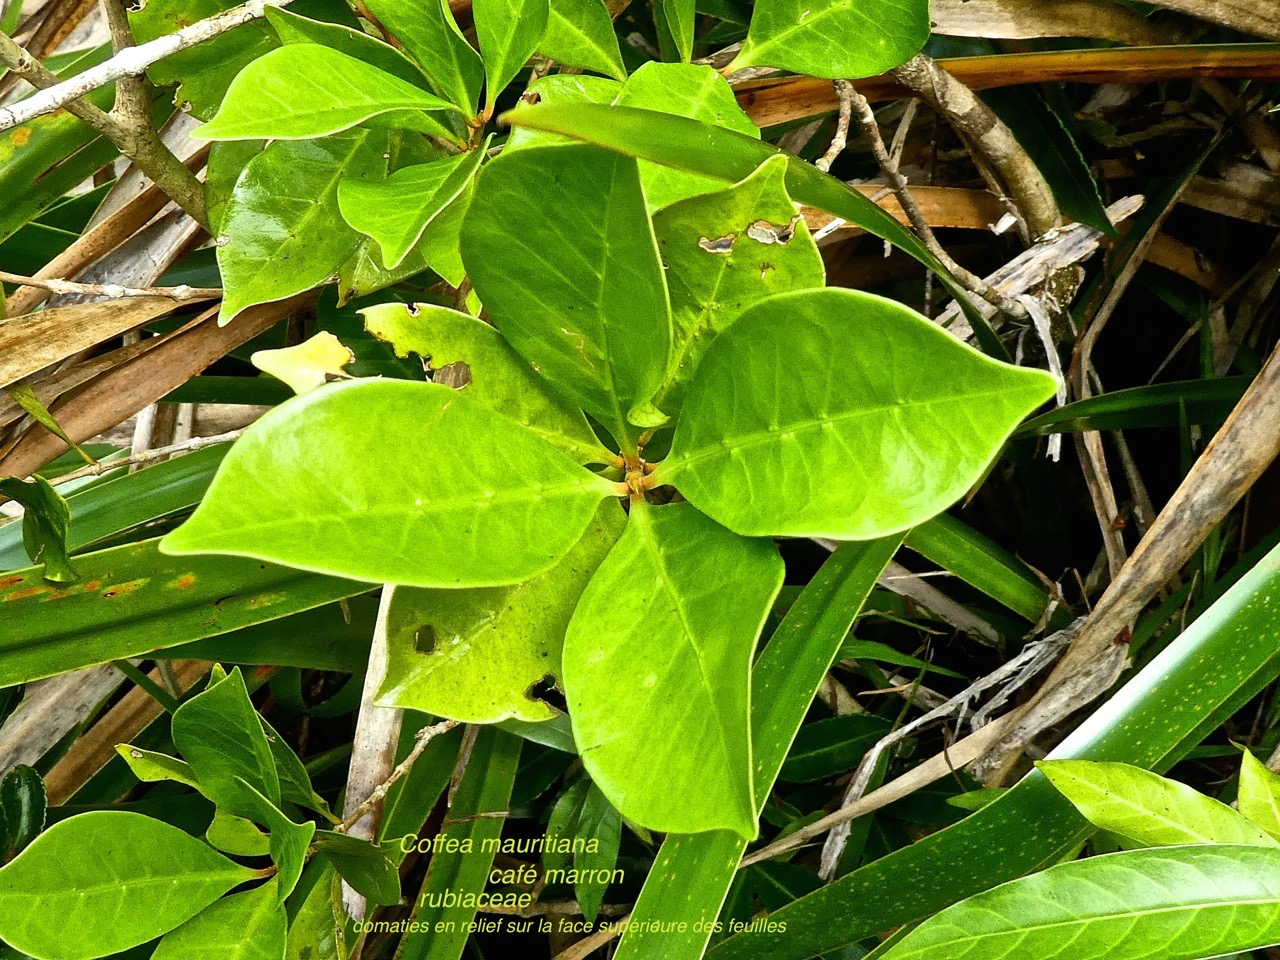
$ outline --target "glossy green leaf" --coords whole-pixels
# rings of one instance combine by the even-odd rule
[[[389,270],[398,267],[415,247],[431,222],[458,197],[477,172],[484,155],[483,148],[399,170],[384,180],[359,179],[345,180],[338,187],[338,204],[343,217],[351,227],[373,238],[381,249],[384,264]]]
[[[1243,754],[1238,793],[1237,805],[1241,814],[1276,839],[1280,839],[1280,776],[1271,770],[1246,749]]]
[[[1020,419],[1054,394],[1055,380],[1044,372],[1001,364],[965,346],[926,319],[894,301],[842,288],[779,294],[752,306],[708,348],[688,393],[668,457],[652,475],[655,482],[674,483],[693,504],[739,534],[868,539],[904,530],[933,516],[962,496],[982,475]],[[925,370],[947,370],[946,376],[922,376]],[[757,385],[748,395],[739,388],[744,381]],[[787,372],[802,371],[798,382]]]
[[[308,19],[289,10],[276,7],[268,7],[265,12],[267,20],[284,45],[311,43],[323,45],[415,86],[424,87],[427,83],[426,77],[408,56],[396,48],[362,31],[338,24]]]
[[[367,6],[377,18],[404,46],[406,50],[420,65],[436,91],[470,117],[474,114],[484,76],[481,58],[460,33],[446,0],[368,0]]]
[[[434,111],[453,109],[450,104],[426,91],[341,52],[318,44],[295,44],[276,49],[254,61],[237,75],[215,117],[192,136],[208,140],[278,139],[295,140],[315,138],[341,132],[368,120],[401,110]],[[439,136],[450,136],[448,129],[436,123]]]
[[[287,919],[284,909],[279,902],[277,882],[274,878],[261,886],[219,900],[176,929],[165,935],[152,955],[152,960],[281,960],[285,946]]]
[[[352,178],[381,176],[387,144],[386,131],[360,130],[344,135],[311,141],[276,141],[248,163],[228,203],[222,221],[216,257],[226,291],[218,320],[224,324],[248,306],[283,299],[327,282],[357,247],[360,236],[341,219],[337,197],[339,182]]]
[[[581,74],[561,73],[542,77],[530,84],[527,93],[538,103],[586,103],[611,104],[622,88],[621,82],[610,78]],[[536,145],[572,144],[574,140],[556,134],[546,133],[525,128],[513,128],[507,140],[504,151],[509,152],[515,149]]]
[[[603,0],[550,0],[548,24],[537,51],[555,61],[569,66],[580,67],[620,80],[626,79],[626,73],[610,13]]]
[[[658,111],[700,121],[754,138],[759,138],[759,130],[739,104],[729,83],[711,66],[649,62],[641,67],[627,79],[615,101],[618,106]],[[653,211],[693,196],[723,189],[722,180],[642,160],[639,167],[649,209]]]
[[[889,733],[891,726],[888,721],[872,714],[853,714],[819,720],[802,727],[779,774],[779,779],[789,782],[811,782],[846,773],[854,769],[868,750],[880,739]]]
[[[302,395],[272,410],[248,429],[227,456],[203,503],[190,520],[163,539],[164,550],[174,554],[214,552],[257,557],[307,569],[333,571],[354,579],[419,586],[497,586],[525,580],[551,567],[580,538],[601,500],[615,492],[611,483],[588,472],[535,435],[449,387],[404,381],[369,380],[336,384]]]
[[[1063,864],[965,900],[922,923],[881,955],[882,960],[1106,960],[1187,960],[1231,954],[1280,942],[1280,851],[1218,844],[1125,852]]]
[[[35,769],[25,764],[19,764],[7,773],[0,782],[0,862],[20,853],[35,840],[46,824],[48,797],[43,779]]]
[[[361,310],[368,331],[393,346],[398,356],[419,355],[433,372],[453,364],[465,364],[469,380],[464,388],[468,396],[518,422],[583,464],[611,462],[613,455],[599,442],[583,414],[553,390],[491,325],[464,313],[428,304],[409,305],[390,303]]]
[[[246,781],[278,805],[280,798],[280,783],[270,748],[238,666],[223,680],[182,704],[172,717],[172,734],[174,743],[209,797],[219,806],[239,816],[251,818],[258,809],[257,801],[243,790],[241,782]]]
[[[71,516],[67,502],[44,477],[37,475],[28,481],[13,477],[0,478],[0,494],[21,504],[24,509],[21,525],[23,545],[31,562],[43,566],[43,575],[46,580],[59,583],[66,583],[78,579],[68,557],[67,537]]]
[[[165,754],[152,751],[128,744],[117,744],[116,752],[124,759],[133,774],[142,782],[152,782],[171,781],[180,783],[199,791],[201,787],[199,780],[189,764],[184,761]]]
[[[466,278],[466,270],[461,257],[461,231],[475,193],[475,180],[467,184],[462,193],[429,224],[419,243],[419,251],[425,264],[453,287],[458,288]]]
[[[731,188],[678,202],[656,213],[653,222],[670,292],[675,339],[670,369],[658,405],[674,414],[710,342],[754,302],[775,293],[822,286],[825,278],[825,266],[804,222],[785,190],[786,161],[778,156],[765,162],[757,171]]]
[[[497,158],[482,171],[462,235],[462,254],[476,290],[505,339],[566,396],[607,426],[621,444],[638,433],[630,426],[628,414],[651,399],[665,374],[671,334],[670,310],[664,278],[635,162],[591,148],[576,145],[522,150]]]
[[[250,820],[236,816],[218,808],[205,835],[208,842],[217,849],[236,856],[265,856],[269,854],[270,844],[268,835]]]
[[[633,503],[626,530],[587,587],[570,624],[564,647],[565,690],[578,748],[588,772],[623,815],[649,829],[678,832],[728,829],[751,838],[756,832],[749,725],[751,659],[764,619],[782,583],[783,565],[771,543],[738,538],[686,504],[652,507]]]
[[[466,590],[423,590],[396,587],[386,616],[387,668],[377,702],[471,723],[493,723],[511,717],[534,722],[553,718],[557,710],[535,696],[537,686],[548,679],[561,689],[561,653],[569,620],[588,582],[622,532],[625,516],[616,501],[603,503],[580,541],[551,569],[531,579],[511,586]]]
[[[168,557],[158,553],[155,539],[118,547],[76,558],[81,580],[61,588],[46,582],[37,568],[0,576],[0,602],[3,606],[5,630],[0,635],[0,687],[42,678],[93,664],[142,655],[163,647],[214,636],[302,611],[367,591],[367,585],[231,557]]]
[[[1094,825],[1129,840],[1128,846],[1166,846],[1184,844],[1249,844],[1261,846],[1280,846],[1268,833],[1223,803],[1200,793],[1189,786],[1128,764],[1082,760],[1051,760],[1038,763],[1038,767],[1055,787]]]
[[[808,3],[797,0],[760,0],[754,5],[748,37],[728,70],[734,71],[753,66],[768,66],[827,79],[853,79],[872,76],[904,63],[921,50],[930,33],[928,0],[818,0]]]
[[[690,60],[694,40],[695,0],[655,0],[654,7],[655,21],[661,31],[660,37],[669,41],[677,58],[686,63]]]
[[[486,115],[492,114],[497,97],[513,79],[537,49],[546,32],[550,9],[549,0],[474,0],[472,8],[477,39],[484,62],[486,82]]]
[[[285,815],[276,803],[265,796],[251,784],[242,778],[237,778],[237,783],[252,809],[250,819],[266,827],[269,835],[269,853],[277,869],[276,877],[279,883],[277,894],[281,904],[290,895],[300,878],[316,828],[314,822],[297,823]]]
[[[234,863],[174,826],[132,812],[96,811],[64,819],[39,836],[23,853],[0,870],[0,939],[40,960],[88,960],[127,949],[168,932],[202,910],[228,890],[255,877],[255,871]]]
[[[397,865],[378,847],[365,840],[330,831],[318,831],[315,836],[316,850],[333,864],[339,874],[355,891],[372,903],[382,905],[395,905],[401,901],[401,887]]]
[[[1124,429],[1139,427],[1178,426],[1182,424],[1215,424],[1223,422],[1241,398],[1253,379],[1247,375],[1215,379],[1164,383],[1113,391],[1073,402],[1046,412],[1026,422],[1017,432],[1021,435],[1041,436],[1059,432]]]

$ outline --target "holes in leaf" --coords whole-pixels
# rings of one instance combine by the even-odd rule
[[[465,362],[459,361],[434,369],[432,373],[432,381],[456,389],[463,389],[471,383],[471,367]]]
[[[529,686],[525,691],[525,695],[528,699],[541,702],[560,712],[567,712],[567,702],[556,686],[556,678],[553,674],[547,673],[539,680]]]
[[[782,226],[775,225],[763,220],[758,220],[747,228],[746,232],[748,237],[762,244],[777,244],[784,245],[788,243],[794,235],[796,220]]]
[[[715,254],[728,254],[732,252],[737,239],[736,234],[729,234],[715,239],[701,238],[698,242],[699,247],[704,251]]]
[[[414,634],[414,647],[417,652],[426,655],[430,655],[435,651],[438,641],[437,633],[433,625],[428,624],[418,627]]]

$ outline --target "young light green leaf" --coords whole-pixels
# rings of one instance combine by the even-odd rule
[[[215,117],[192,135],[203,140],[235,140],[269,138],[279,140],[310,139],[338,133],[370,119],[398,111],[436,111],[453,109],[451,104],[422,89],[345,54],[319,44],[295,44],[276,49],[254,61],[237,75]],[[453,133],[436,121],[432,129],[439,137],[454,138]]]
[[[343,367],[355,361],[355,355],[330,332],[322,331],[305,341],[290,347],[255,351],[250,358],[254,366],[284,382],[296,393],[300,394],[324,385],[330,377],[347,377]]]
[[[635,162],[589,147],[574,145],[521,150],[498,158],[483,170],[462,234],[462,254],[476,290],[505,338],[559,390],[607,427],[620,444],[633,444],[636,433],[627,414],[651,399],[665,374],[671,334],[670,312],[665,281]]]
[[[1198,960],[1280,943],[1280,850],[1230,845],[1209,845],[1130,851],[1061,864],[1043,872],[1005,884],[961,902],[928,919],[880,955],[882,960],[1139,960]]]
[[[465,391],[469,397],[518,422],[582,463],[609,463],[613,456],[599,441],[581,411],[560,397],[491,325],[464,313],[429,304],[408,305],[389,303],[361,310],[368,331],[393,345],[398,356],[419,355],[433,372],[458,363],[466,365]]]
[[[425,87],[428,80],[410,58],[396,48],[362,31],[338,24],[309,19],[286,9],[270,6],[265,11],[266,19],[284,44],[318,44],[332,49],[415,86]]]
[[[484,62],[486,81],[486,116],[491,116],[497,98],[537,49],[546,31],[550,10],[549,0],[475,0],[472,7],[477,39]]]
[[[921,49],[930,33],[928,0],[759,0],[754,7],[748,35],[739,53],[727,70],[731,72],[753,66],[769,66],[826,79],[856,79],[882,73],[907,61]]]
[[[535,696],[535,688],[546,679],[561,689],[561,654],[566,629],[584,588],[622,531],[626,517],[617,503],[606,501],[579,542],[554,567],[532,579],[511,586],[466,590],[423,590],[401,587],[395,589],[387,616],[388,666],[377,697],[380,704],[416,710],[469,723],[495,723],[511,717],[533,722],[551,719],[557,711]]]
[[[217,809],[210,825],[206,831],[206,840],[217,849],[236,856],[265,856],[269,854],[270,846],[269,836],[250,820],[229,813],[222,809]]]
[[[602,499],[616,492],[611,482],[590,473],[540,438],[461,393],[441,385],[389,380],[368,380],[329,385],[276,407],[246,431],[223,462],[204,500],[190,520],[162,540],[162,549],[173,554],[213,552],[249,556],[365,581],[436,587],[505,585],[527,579],[549,568],[577,542]]]
[[[223,215],[216,257],[226,291],[218,320],[224,324],[248,306],[283,299],[327,282],[357,247],[360,236],[342,220],[337,197],[339,182],[355,177],[376,177],[385,171],[386,131],[362,130],[314,141],[275,141],[249,163],[237,183]]]
[[[353,179],[341,181],[338,190],[338,204],[343,217],[350,226],[376,240],[381,250],[385,267],[390,270],[398,267],[415,247],[431,222],[460,195],[479,169],[485,150],[481,148],[469,152],[398,170],[385,180]]]
[[[46,580],[61,583],[76,581],[77,577],[68,557],[67,536],[71,518],[70,509],[66,501],[43,476],[35,475],[29,482],[12,476],[0,479],[0,494],[21,504],[24,510],[21,522],[23,545],[32,563],[44,565],[43,575]]]
[[[1126,846],[1163,846],[1183,844],[1249,844],[1261,846],[1280,846],[1280,842],[1230,807],[1183,784],[1129,764],[1082,760],[1054,760],[1037,763],[1038,767],[1055,787],[1094,825],[1130,841]]]
[[[528,94],[537,103],[584,103],[611,104],[622,89],[622,84],[614,79],[582,74],[553,74],[538,79],[528,86]],[[571,138],[521,127],[512,129],[503,152],[534,145],[562,145],[575,143]]]
[[[1280,777],[1260,761],[1246,748],[1243,753],[1238,792],[1238,808],[1241,814],[1275,838],[1280,840]]]
[[[421,66],[435,90],[469,117],[474,115],[484,74],[480,56],[463,37],[450,11],[447,0],[368,0],[367,6],[381,24],[403,43],[406,50]]]
[[[152,960],[281,960],[285,948],[287,918],[278,894],[278,881],[273,879],[251,890],[235,894],[217,901],[177,928],[165,935],[152,955]]]
[[[217,805],[241,817],[252,818],[258,808],[258,803],[241,788],[241,782],[247,781],[278,805],[280,798],[279,779],[269,746],[238,666],[223,680],[182,704],[172,717],[172,740],[209,798]]]
[[[1054,394],[1055,380],[1042,371],[1008,366],[972,350],[905,306],[879,297],[842,288],[779,294],[755,304],[710,345],[689,390],[668,457],[651,476],[655,483],[674,483],[694,505],[741,535],[827,536],[837,539],[870,539],[909,528],[944,510],[979,479],[1021,419]],[[754,385],[749,394],[740,388],[745,381]]]
[[[652,507],[637,502],[632,508],[625,532],[589,584],[570,623],[564,650],[565,690],[578,749],[590,775],[624,816],[650,829],[679,832],[728,829],[751,838],[756,830],[748,715],[751,657],[767,612],[782,583],[783,565],[771,543],[738,538],[686,504]],[[694,790],[672,790],[673,783],[698,785]]]
[[[128,744],[117,744],[116,752],[124,759],[133,774],[142,782],[171,781],[181,783],[203,793],[199,780],[189,764],[169,755],[148,750]]]
[[[0,782],[0,863],[20,853],[35,840],[45,826],[47,816],[48,796],[43,778],[34,768],[25,764],[19,764],[9,771]]]
[[[758,170],[733,187],[679,202],[660,211],[652,218],[661,256],[667,270],[675,335],[671,366],[658,405],[674,414],[679,408],[685,390],[710,342],[754,302],[776,293],[822,286],[826,277],[823,261],[804,221],[785,190],[786,159],[777,156],[765,162]]]
[[[230,889],[255,877],[257,872],[230,861],[175,826],[135,813],[122,811],[93,811],[62,820],[40,835],[24,852],[0,870],[0,939],[39,960],[87,960],[122,951],[162,935],[192,917]]]
[[[711,66],[648,62],[629,77],[615,100],[615,105],[668,113],[699,121],[755,138],[759,138],[759,130],[739,104],[729,83]],[[653,211],[690,197],[723,189],[723,180],[676,169],[645,160],[640,162],[641,176],[649,209]]]
[[[547,28],[538,48],[539,53],[559,63],[587,69],[623,81],[626,75],[617,38],[609,11],[603,0],[551,0]]]
[[[694,38],[695,3],[691,0],[654,0],[654,18],[664,42],[669,42],[679,60],[686,63],[690,60]]]
[[[309,846],[317,828],[313,822],[296,823],[281,811],[278,804],[267,797],[242,778],[236,778],[239,786],[248,799],[251,810],[250,819],[266,827],[269,835],[269,853],[277,869],[276,879],[280,882],[277,893],[280,904],[286,900],[298,882],[305,864]]]

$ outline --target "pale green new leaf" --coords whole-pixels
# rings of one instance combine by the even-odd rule
[[[338,188],[338,204],[343,217],[350,226],[378,242],[386,269],[397,268],[415,247],[431,222],[460,195],[479,169],[485,150],[477,149],[469,152],[397,170],[384,180],[352,179],[342,181]]]
[[[477,39],[484,62],[486,81],[486,115],[491,115],[497,98],[537,49],[546,31],[550,9],[549,0],[474,0],[472,7]]]
[[[256,871],[234,863],[176,827],[136,813],[121,811],[92,811],[60,821],[36,838],[20,855],[0,870],[0,940],[40,960],[88,960],[125,950],[162,935],[192,917],[230,889],[255,877]]]
[[[1280,844],[1260,827],[1219,801],[1198,792],[1186,785],[1132,765],[1114,762],[1079,760],[1040,761],[1037,765],[1053,785],[1093,824],[1131,842],[1127,846],[1164,846],[1184,844],[1246,844],[1275,847]]]
[[[237,856],[265,856],[269,854],[270,846],[268,835],[250,820],[236,816],[218,808],[205,834],[207,841],[218,850]]]
[[[117,744],[116,752],[125,760],[132,773],[142,782],[174,781],[183,784],[203,793],[201,785],[190,765],[183,761],[165,754],[143,749],[129,744]]]
[[[618,106],[658,111],[704,122],[758,139],[759,130],[739,104],[729,83],[710,66],[702,65],[648,62],[629,77],[613,103]],[[689,197],[724,189],[724,180],[699,175],[642,159],[639,164],[647,202],[652,212]]]
[[[626,75],[617,38],[609,11],[603,0],[550,0],[548,24],[537,51],[559,63],[591,70],[619,80],[624,80]]]
[[[832,79],[854,79],[875,75],[902,64],[920,51],[930,32],[928,0],[759,0],[754,7],[748,35],[737,57],[727,70],[731,72],[753,66],[770,66],[811,76]]]
[[[1240,813],[1273,837],[1280,839],[1280,777],[1260,761],[1246,748],[1243,754],[1237,801]]]
[[[738,538],[686,504],[653,507],[635,503],[626,530],[585,591],[568,629],[564,651],[565,690],[578,749],[593,780],[624,816],[650,829],[682,833],[726,828],[749,838],[757,832],[748,717],[751,657],[765,617],[782,583],[783,563],[771,543]],[[688,789],[672,790],[672,784],[686,784]]]
[[[672,328],[667,291],[635,161],[589,147],[573,145],[521,150],[498,158],[483,169],[462,234],[462,255],[476,290],[503,336],[558,389],[608,428],[621,445],[635,437],[628,415],[651,399],[665,375]]]
[[[406,50],[419,64],[430,80],[434,89],[470,117],[474,114],[484,74],[480,56],[461,34],[445,0],[367,0],[367,7],[377,18],[404,46]]]
[[[698,508],[741,535],[822,536],[838,539],[869,539],[904,530],[934,516],[962,496],[981,477],[1019,421],[1054,393],[1055,379],[1041,371],[1009,366],[978,353],[905,306],[873,295],[844,289],[822,289],[775,295],[752,306],[709,346],[687,394],[668,457],[652,475],[654,483],[673,483]]]
[[[261,886],[219,900],[164,937],[152,955],[152,960],[281,960],[285,947],[287,918],[278,896],[279,882],[274,878]]]
[[[1280,943],[1280,850],[1231,845],[1202,845],[1129,851],[1062,864],[971,897],[928,919],[879,956],[879,960],[1198,960]]]
[[[772,294],[822,286],[826,277],[823,261],[804,221],[785,190],[786,160],[777,156],[765,162],[756,172],[732,187],[676,203],[656,213],[653,221],[670,293],[675,338],[670,369],[658,405],[674,415],[684,390],[711,341],[751,304]]]
[[[582,592],[622,531],[626,518],[617,502],[604,502],[581,540],[550,570],[532,579],[511,586],[466,590],[428,590],[399,587],[393,593],[386,620],[388,663],[377,701],[383,705],[407,708],[468,723],[496,723],[509,717],[534,722],[552,719],[558,712],[533,695],[535,687],[548,678],[561,688],[561,654],[565,633]]]
[[[237,182],[222,219],[217,258],[225,291],[218,322],[226,323],[246,307],[287,298],[327,282],[358,246],[360,236],[342,220],[336,195],[340,181],[355,177],[378,177],[385,171],[386,131],[362,130],[312,141],[275,141],[249,163]]]
[[[280,140],[310,139],[340,132],[373,118],[400,110],[435,111],[454,109],[451,104],[416,86],[336,50],[317,44],[290,44],[258,58],[235,77],[215,117],[192,135],[204,140],[234,140],[268,138]],[[433,124],[438,136],[453,137],[442,124]]]
[[[408,305],[389,303],[361,310],[368,331],[393,346],[398,356],[419,355],[433,372],[454,364],[466,364],[466,394],[527,428],[582,463],[607,463],[614,457],[598,440],[581,411],[558,395],[491,325],[469,315],[431,304]]]
[[[441,385],[389,380],[367,380],[328,385],[276,407],[246,431],[228,454],[195,515],[161,542],[168,553],[225,553],[250,556],[363,581],[437,587],[505,585],[527,579],[549,568],[578,541],[602,499],[615,493],[612,483],[591,473],[535,435],[459,392]]]

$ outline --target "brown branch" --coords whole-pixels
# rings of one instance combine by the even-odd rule
[[[223,288],[202,288],[183,285],[172,287],[129,287],[116,284],[103,284],[83,283],[54,278],[40,278],[0,271],[0,282],[39,288],[60,295],[84,295],[112,299],[148,297],[163,297],[179,301],[194,301],[220,298],[223,294]]]

